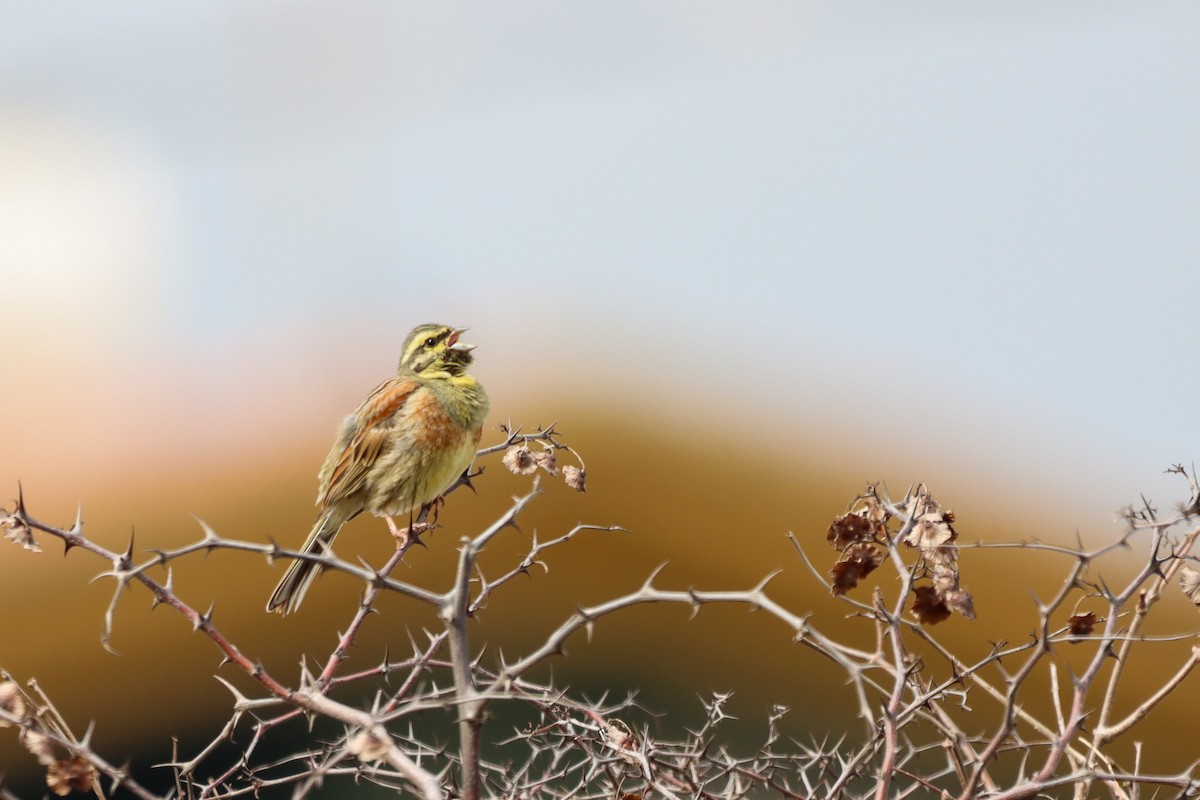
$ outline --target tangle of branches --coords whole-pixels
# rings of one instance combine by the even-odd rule
[[[1196,796],[1200,786],[1190,763],[1172,774],[1151,774],[1117,759],[1111,746],[1176,691],[1200,660],[1200,646],[1155,687],[1130,682],[1126,668],[1134,649],[1155,646],[1145,627],[1172,582],[1200,604],[1200,572],[1188,566],[1199,531],[1200,491],[1194,475],[1177,466],[1190,494],[1177,512],[1164,517],[1147,504],[1124,512],[1125,529],[1115,540],[1093,549],[1030,542],[969,545],[960,540],[954,516],[921,484],[895,499],[878,485],[868,487],[821,536],[790,537],[792,554],[852,615],[837,629],[820,630],[805,612],[787,608],[770,596],[770,575],[746,589],[664,587],[656,570],[635,590],[577,609],[524,653],[500,655],[485,650],[469,624],[498,592],[520,592],[515,581],[576,538],[622,528],[581,523],[546,540],[533,536],[524,555],[497,573],[485,574],[479,563],[483,550],[544,495],[540,483],[553,475],[582,492],[586,475],[584,464],[553,427],[530,433],[505,428],[503,440],[479,452],[479,461],[503,452],[502,464],[530,480],[529,489],[483,530],[461,540],[454,574],[445,585],[423,585],[393,576],[414,535],[378,568],[342,560],[331,553],[305,554],[268,543],[227,539],[202,523],[198,540],[172,550],[109,550],[84,533],[80,517],[66,527],[37,519],[21,497],[0,512],[0,527],[11,542],[36,552],[47,536],[97,562],[114,589],[101,629],[106,647],[126,591],[144,592],[212,642],[227,663],[250,679],[255,691],[244,691],[218,676],[231,693],[228,719],[197,752],[177,753],[167,765],[174,788],[162,794],[146,787],[132,767],[107,762],[88,731],[77,733],[37,681],[0,672],[0,721],[45,771],[47,786],[61,796],[75,791],[152,800],[221,800],[284,791],[299,799],[340,781],[370,784],[427,798],[737,798],[749,796],[804,798],[900,797],[979,798]],[[841,669],[858,730],[813,730],[806,744],[779,733],[785,707],[764,708],[761,737],[750,745],[725,738],[728,695],[714,695],[703,705],[703,723],[678,738],[655,733],[633,697],[595,699],[531,677],[535,667],[562,655],[565,641],[616,613],[650,604],[741,605],[772,615],[798,644]],[[217,549],[266,559],[308,559],[361,581],[362,592],[334,646],[322,660],[285,675],[268,671],[222,631],[219,618],[176,593],[171,576],[190,559]],[[1032,557],[1065,560],[1066,573],[1056,595],[1038,602],[1034,634],[1025,642],[992,644],[983,658],[964,659],[934,635],[933,626],[954,614],[973,621],[976,609],[958,558],[965,549],[1023,548]],[[364,669],[346,669],[346,657],[381,595],[390,592],[435,610],[441,628],[410,635],[408,651]],[[312,735],[285,756],[262,754],[283,725],[303,719]],[[1097,573],[1101,560],[1140,552],[1131,577],[1112,587]],[[1049,681],[1053,713],[1039,716],[1028,710],[1035,677]],[[515,728],[490,712],[501,706],[520,707],[527,722]],[[874,646],[853,645],[845,625],[868,626]],[[835,550],[830,570],[816,566],[810,543]],[[365,686],[374,698],[368,708],[346,697],[362,697]],[[1066,674],[1065,647],[1081,668]],[[481,480],[479,471],[464,475],[455,488]],[[578,463],[560,467],[556,457],[565,451]],[[872,591],[860,585],[874,574]],[[0,785],[2,800],[16,797]]]

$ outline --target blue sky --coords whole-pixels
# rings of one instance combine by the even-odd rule
[[[859,435],[895,452],[930,452],[1110,499],[1107,511],[1144,490],[1166,501],[1178,493],[1161,468],[1200,454],[1194,367],[1200,177],[1198,7],[1190,4],[682,3],[206,3],[6,6],[0,39],[0,268],[11,326],[0,357],[103,367],[110,381],[148,382],[167,363],[212,371],[214,387],[232,379],[212,365],[255,361],[282,348],[283,368],[325,374],[334,358],[369,386],[410,325],[430,319],[472,324],[477,341],[507,366],[551,363],[574,380],[618,375],[626,392],[672,391],[718,409],[751,394],[760,417]],[[5,417],[34,413],[35,400],[8,397]]]

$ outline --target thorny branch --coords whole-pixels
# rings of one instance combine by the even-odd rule
[[[481,553],[544,494],[539,478],[484,530],[460,540],[455,575],[441,590],[392,578],[414,535],[379,568],[222,536],[201,521],[201,539],[138,561],[132,539],[121,553],[84,536],[81,516],[67,529],[43,523],[28,512],[23,494],[0,518],[6,537],[32,551],[48,535],[104,561],[115,584],[101,639],[108,647],[119,597],[139,585],[200,632],[259,687],[253,698],[223,680],[232,695],[232,715],[210,742],[192,756],[170,759],[175,789],[158,796],[127,767],[116,768],[93,748],[90,733],[77,738],[41,689],[22,690],[11,676],[0,674],[0,726],[14,727],[24,747],[44,766],[53,791],[101,790],[101,780],[142,800],[238,798],[278,786],[307,797],[328,780],[360,781],[429,798],[734,798],[763,794],[792,798],[986,797],[1091,796],[1095,786],[1114,798],[1138,798],[1142,789],[1171,788],[1182,798],[1200,792],[1191,766],[1174,774],[1147,774],[1138,760],[1124,767],[1110,747],[1178,689],[1200,661],[1196,647],[1159,686],[1132,685],[1126,667],[1135,654],[1180,636],[1146,636],[1146,622],[1176,578],[1192,601],[1200,604],[1200,571],[1188,567],[1200,527],[1186,528],[1200,510],[1200,489],[1193,474],[1177,466],[1192,495],[1179,512],[1163,519],[1148,503],[1124,514],[1128,529],[1117,540],[1093,549],[1036,543],[964,545],[953,516],[919,483],[896,500],[872,485],[831,525],[826,538],[839,555],[827,574],[816,566],[798,537],[789,537],[810,573],[853,613],[847,624],[870,624],[875,646],[851,645],[846,630],[832,635],[767,593],[773,574],[748,589],[714,591],[663,587],[656,569],[635,590],[577,609],[522,655],[491,655],[475,636],[487,601],[582,533],[622,531],[621,527],[582,524],[544,541],[534,531],[524,557],[492,576],[480,567]],[[818,726],[808,743],[781,734],[786,707],[770,708],[760,742],[737,749],[726,740],[728,694],[716,694],[705,704],[702,724],[673,735],[652,719],[634,697],[593,699],[530,677],[535,667],[563,653],[567,640],[613,614],[652,603],[682,605],[696,614],[707,604],[738,604],[775,618],[793,641],[835,664],[845,676],[863,728],[859,735]],[[364,591],[332,649],[312,673],[304,663],[295,679],[271,674],[220,631],[211,608],[202,612],[177,595],[172,570],[190,557],[217,549],[256,554],[269,559],[307,559],[360,580]],[[1036,603],[1035,631],[1027,642],[995,642],[984,656],[966,659],[936,638],[930,628],[954,615],[974,621],[976,601],[963,582],[960,553],[1020,546],[1032,556],[1069,559],[1066,578],[1048,600]],[[346,657],[385,591],[437,610],[442,628],[409,637],[408,654],[345,672]],[[503,451],[503,465],[518,475],[560,476],[572,488],[584,490],[586,467],[553,427],[528,433],[506,425],[502,442],[479,451],[480,459]],[[1144,542],[1144,560],[1119,587],[1108,586],[1096,565]],[[287,723],[302,718],[313,725],[304,744],[284,757],[258,755]],[[1030,697],[1034,676],[1045,674],[1053,690],[1052,712],[1040,714]],[[500,703],[525,708],[528,723],[501,729],[489,710]],[[369,709],[335,699],[350,686],[375,688]],[[895,580],[875,582],[868,600],[853,593],[886,563]],[[1084,656],[1084,669],[1062,682],[1067,647]],[[454,484],[473,488],[482,467]],[[559,467],[562,452],[578,463]],[[1,785],[0,800],[16,799]]]

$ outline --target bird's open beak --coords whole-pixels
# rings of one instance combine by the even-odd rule
[[[469,352],[475,347],[474,345],[459,341],[460,335],[469,329],[465,327],[453,330],[448,339],[449,349],[459,352]]]

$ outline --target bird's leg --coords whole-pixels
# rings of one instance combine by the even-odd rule
[[[398,528],[391,515],[385,515],[385,519],[389,527],[391,533],[396,540],[396,545],[397,549],[401,549],[408,543],[409,532],[411,529],[411,521],[409,528],[402,529]]]

